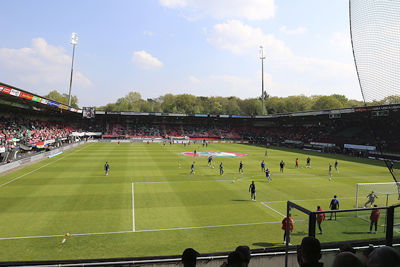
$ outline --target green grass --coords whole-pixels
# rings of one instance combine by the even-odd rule
[[[286,149],[269,149],[269,157],[266,162],[271,171],[273,182],[268,184],[260,168],[260,163],[264,158],[265,148],[241,144],[212,144],[205,148],[198,145],[186,148],[179,144],[162,146],[162,144],[98,143],[85,145],[52,158],[0,177],[0,257],[1,261],[74,259],[173,255],[180,254],[186,247],[193,247],[201,253],[233,250],[237,245],[247,245],[253,248],[279,246],[283,243],[281,225],[282,215],[286,212],[286,201],[290,200],[314,211],[318,205],[327,210],[333,194],[337,194],[342,208],[354,208],[356,183],[392,182],[392,178],[382,164],[375,161]],[[369,238],[369,223],[342,213],[337,221],[327,221],[323,223],[324,234],[317,237],[323,242]],[[216,151],[239,152],[249,154],[242,158],[214,158],[215,169],[207,168],[207,158],[196,158],[195,175],[189,175],[193,158],[180,155],[183,151],[194,151]],[[298,244],[307,233],[307,218],[302,214],[294,212],[295,226],[291,242]],[[328,180],[328,162],[334,163],[335,159],[339,160],[340,173],[333,172],[332,182]],[[248,186],[253,179],[256,183],[257,202],[250,201]],[[105,176],[103,167],[106,161],[110,162],[111,170],[109,176]],[[279,162],[283,159],[286,163],[284,175],[279,172]],[[308,154],[311,158],[312,169],[303,168]],[[244,175],[238,175],[238,166],[241,159],[244,164]],[[132,183],[134,187],[134,216],[135,232],[133,232]],[[219,176],[218,165],[223,160],[225,175]],[[300,169],[293,168],[296,156],[300,161]],[[61,243],[66,233],[71,234],[65,243]],[[384,237],[381,226],[376,237]],[[384,200],[380,198],[378,204],[385,205]]]

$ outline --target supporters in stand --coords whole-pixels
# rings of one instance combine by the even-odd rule
[[[17,140],[22,143],[29,144],[35,144],[33,143],[49,140],[55,140],[68,137],[70,133],[75,131],[72,127],[62,122],[46,121],[36,120],[25,118],[8,118],[0,117],[0,142],[1,146],[8,148],[13,148],[15,145]]]

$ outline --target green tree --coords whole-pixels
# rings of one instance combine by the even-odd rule
[[[336,98],[332,96],[318,96],[312,106],[312,110],[313,110],[334,109],[343,107],[342,103]]]
[[[54,90],[50,92],[46,95],[44,97],[54,101],[60,103],[67,105],[68,105],[68,101],[69,95],[67,94],[60,94],[58,91]],[[77,96],[73,95],[71,95],[71,107],[78,108],[78,100]]]

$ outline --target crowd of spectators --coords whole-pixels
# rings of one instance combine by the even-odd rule
[[[0,142],[1,146],[9,148],[13,146],[16,140],[21,143],[28,144],[35,144],[33,143],[49,140],[55,140],[68,137],[71,132],[75,131],[72,127],[62,122],[58,121],[47,121],[37,120],[25,118],[10,118],[0,117]]]
[[[333,262],[328,266],[335,267],[400,267],[400,253],[392,247],[386,246],[375,248],[372,246],[362,251],[362,253],[357,255],[356,250],[348,244],[341,247],[339,253],[334,257]],[[300,245],[297,249],[297,262],[299,267],[323,267],[324,263],[321,261],[322,253],[320,241],[314,237],[304,237]],[[247,246],[239,246],[227,256],[227,260],[220,267],[248,267],[251,259],[251,249]],[[182,263],[184,267],[195,267],[197,259],[201,254],[192,248],[184,249],[182,256]]]
[[[321,150],[328,152],[352,154],[359,156],[368,156],[369,154],[362,151],[344,150],[344,144],[367,145],[376,145],[376,135],[384,151],[400,152],[400,141],[397,137],[397,133],[400,129],[399,121],[392,118],[380,118],[372,122],[372,126],[376,130],[375,135],[370,131],[367,124],[363,121],[341,119],[321,121],[278,121],[269,121],[267,125],[258,125],[253,122],[240,123],[239,121],[229,121],[207,120],[188,123],[176,123],[165,121],[154,122],[150,120],[148,122],[137,120],[133,123],[122,120],[118,122],[110,121],[102,125],[101,120],[97,120],[96,124],[84,121],[79,127],[84,131],[91,131],[103,129],[102,133],[104,138],[120,138],[143,137],[158,138],[181,137],[212,139],[220,139],[243,140],[253,143],[281,145],[299,144],[299,148],[312,142],[317,143],[336,144],[333,148],[327,146]],[[23,116],[15,117],[0,117],[0,147],[12,146],[13,142],[6,142],[16,138],[24,143],[30,144],[51,139],[67,137],[74,129],[66,123],[58,121],[30,119]]]

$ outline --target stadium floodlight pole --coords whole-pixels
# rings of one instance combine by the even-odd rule
[[[264,60],[265,58],[264,53],[263,46],[260,46],[260,56],[259,56],[261,60],[262,69],[261,73],[262,79],[261,78],[262,82],[262,92],[261,96],[262,104],[262,115],[264,115],[264,70],[263,72],[264,66]]]
[[[78,37],[77,33],[74,33],[73,31],[72,36],[71,43],[73,46],[72,64],[71,65],[70,83],[69,88],[68,106],[71,106],[71,91],[72,87],[73,69],[74,62],[75,46],[77,45]]]

